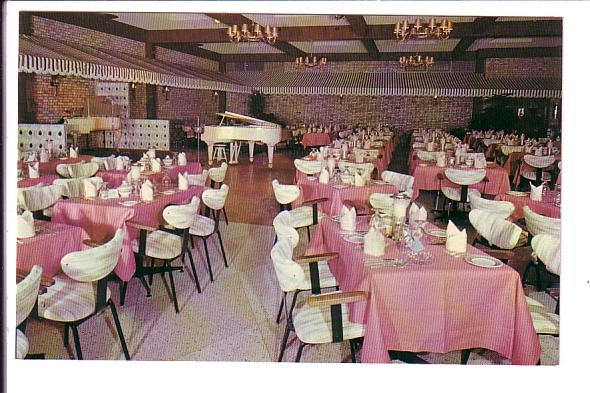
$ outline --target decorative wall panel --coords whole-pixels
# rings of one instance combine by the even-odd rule
[[[66,133],[64,129],[64,124],[19,124],[18,133],[18,147],[20,151],[26,151],[31,150],[38,151],[42,148],[45,141],[53,140],[53,155],[57,155],[59,153],[64,153],[67,151],[66,138]]]

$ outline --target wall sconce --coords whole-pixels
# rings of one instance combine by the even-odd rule
[[[340,105],[342,105],[343,101],[343,96],[341,93],[339,96]]]
[[[214,91],[213,96],[217,98],[219,95],[218,91]]]
[[[558,119],[559,109],[559,105],[557,104],[555,104],[553,110],[553,119],[556,120]]]
[[[135,98],[136,88],[137,87],[135,83],[131,81],[129,91],[131,97],[134,98]]]
[[[170,90],[168,86],[164,86],[162,89],[162,92],[165,96],[165,98],[168,102],[169,98],[169,94]]]
[[[517,112],[517,116],[522,118],[523,116],[524,118],[525,112],[525,108],[521,107],[523,108],[518,108]]]
[[[53,87],[54,87],[55,91],[54,90],[54,95],[57,95],[58,91],[59,83],[60,79],[58,75],[52,75],[50,81],[50,86]]]

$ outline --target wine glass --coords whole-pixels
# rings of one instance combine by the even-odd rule
[[[164,173],[164,175],[161,182],[164,190],[168,190],[171,186],[171,179],[169,175],[169,172],[167,168],[165,168]]]

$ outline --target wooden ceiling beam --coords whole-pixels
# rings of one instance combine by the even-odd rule
[[[473,27],[474,33],[481,34],[485,33],[492,27],[497,17],[481,17],[475,19],[473,23]],[[453,50],[452,53],[453,56],[459,56],[465,52],[473,43],[477,38],[473,36],[466,36],[461,38]]]
[[[195,56],[219,62],[221,60],[221,56],[219,53],[207,50],[194,45],[195,44],[183,43],[157,43],[158,46],[173,50]]]
[[[367,37],[368,31],[368,27],[364,18],[362,15],[345,15],[345,17],[351,27],[352,30],[358,37],[362,42],[370,57],[374,60],[379,60],[380,56],[379,51],[373,39]]]

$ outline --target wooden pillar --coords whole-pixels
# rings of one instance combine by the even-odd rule
[[[226,111],[227,107],[227,92],[225,91],[219,91],[218,100],[218,113],[222,113]],[[220,73],[226,73],[226,63],[221,61],[217,64],[219,64],[218,69]]]
[[[146,85],[146,113],[148,119],[157,119],[157,86],[153,85]],[[155,59],[155,45],[149,41],[145,43],[145,57],[149,59]]]

